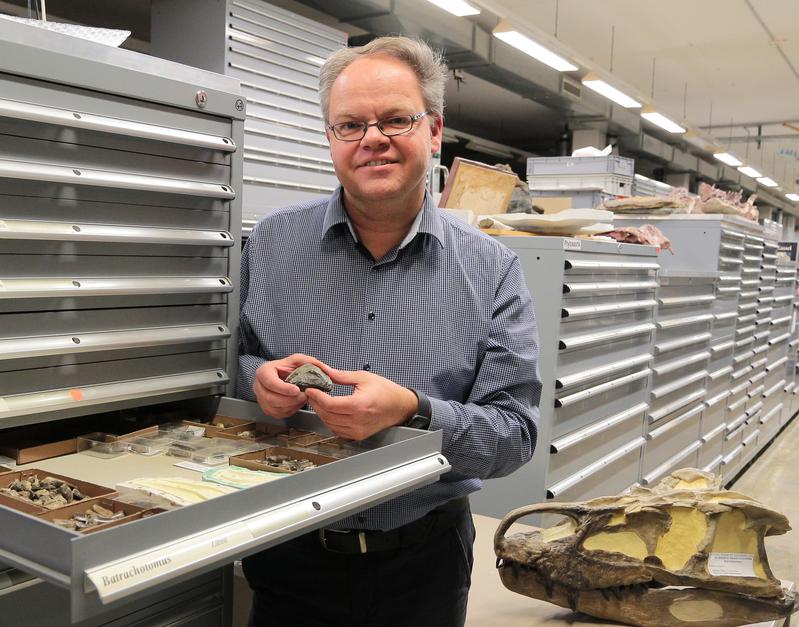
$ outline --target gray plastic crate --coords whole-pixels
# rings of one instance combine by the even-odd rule
[[[590,189],[578,189],[574,190],[566,189],[545,190],[537,189],[529,189],[534,205],[538,197],[572,197],[572,208],[596,208],[606,201],[616,199],[615,195],[598,190]]]
[[[634,159],[615,155],[594,157],[535,157],[527,159],[527,176],[576,175],[611,174],[632,177],[634,173]]]

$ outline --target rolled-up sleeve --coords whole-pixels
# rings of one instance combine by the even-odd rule
[[[507,250],[502,275],[495,292],[492,319],[485,349],[478,367],[471,392],[465,403],[431,398],[433,412],[430,428],[443,430],[443,452],[450,462],[454,474],[483,479],[505,476],[529,461],[535,448],[542,386],[538,370],[539,345],[532,300],[525,283],[518,256]]]

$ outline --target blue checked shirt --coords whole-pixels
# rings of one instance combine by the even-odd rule
[[[443,430],[443,452],[453,468],[437,482],[406,494],[337,523],[336,528],[389,530],[414,520],[447,501],[479,490],[483,479],[507,475],[530,460],[535,446],[541,383],[538,372],[538,341],[532,301],[516,254],[502,244],[440,210],[428,197],[407,238],[377,263],[355,237],[343,207],[339,188],[330,198],[310,201],[271,212],[253,230],[242,257],[239,397],[255,401],[252,389],[256,369],[266,361],[298,353],[309,354],[337,369],[354,370],[366,368],[397,383],[427,393],[432,403],[431,430]],[[350,387],[335,386],[333,394],[351,394]]]

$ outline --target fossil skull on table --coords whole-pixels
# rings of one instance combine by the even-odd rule
[[[543,503],[513,510],[502,520],[494,539],[498,567],[503,584],[511,590],[594,616],[640,626],[693,625],[699,627],[729,627],[783,617],[798,609],[794,594],[786,590],[770,571],[764,545],[764,536],[781,534],[791,530],[786,518],[742,494],[719,488],[720,482],[712,475],[689,468],[674,472],[652,488],[639,487],[619,496],[598,498],[578,503]],[[542,513],[562,515],[565,519],[553,527],[505,536],[511,524],[523,516]]]

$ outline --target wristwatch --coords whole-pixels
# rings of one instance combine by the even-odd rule
[[[408,419],[403,425],[408,427],[425,430],[429,429],[432,418],[432,406],[430,400],[427,395],[413,388],[408,388],[415,394],[418,400],[418,407],[417,412]]]

